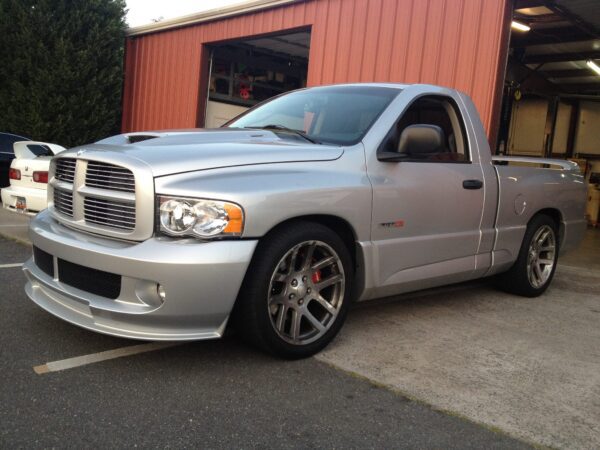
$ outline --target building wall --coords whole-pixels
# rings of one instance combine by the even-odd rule
[[[203,44],[311,26],[311,40],[307,81],[309,86],[346,82],[386,81],[410,83],[432,83],[456,88],[470,95],[476,104],[489,135],[494,135],[500,101],[510,17],[510,0],[306,0],[275,8],[172,30],[130,37],[126,46],[126,68],[122,131],[194,127],[203,125],[206,100],[207,50]]]

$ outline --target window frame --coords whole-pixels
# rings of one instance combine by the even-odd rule
[[[380,154],[389,153],[385,149],[387,143],[394,135],[402,118],[416,102],[425,99],[431,99],[440,102],[440,106],[444,107],[448,115],[449,119],[454,129],[452,117],[445,107],[444,102],[448,104],[454,113],[459,126],[459,130],[462,135],[463,144],[464,148],[465,160],[434,160],[414,158],[399,159],[392,162],[407,162],[430,163],[455,164],[473,164],[471,148],[469,144],[467,129],[465,124],[464,115],[454,98],[443,94],[438,94],[424,93],[411,100],[409,104],[404,109],[387,133],[379,145],[376,152],[379,157]],[[384,160],[378,158],[380,161],[385,162]],[[428,124],[432,126],[437,124]]]

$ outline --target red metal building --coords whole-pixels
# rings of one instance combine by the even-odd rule
[[[432,83],[456,88],[470,95],[479,109],[483,122],[491,138],[495,138],[497,117],[499,113],[512,9],[511,0],[259,0],[240,8],[230,8],[159,23],[130,30],[126,45],[124,98],[122,127],[124,132],[141,130],[200,127],[204,126],[209,92],[215,89],[210,73],[212,49],[216,46],[277,36],[302,32],[309,36],[307,72],[302,84],[309,86],[347,82],[386,81],[409,83]],[[295,44],[287,39],[271,38],[271,42],[287,43],[288,47]],[[231,80],[239,75],[232,71]],[[254,80],[267,80],[254,75]]]

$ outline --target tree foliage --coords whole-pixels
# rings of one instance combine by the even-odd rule
[[[91,142],[118,132],[120,125],[125,27],[125,0],[0,0],[0,131],[16,133],[35,139],[71,146]]]

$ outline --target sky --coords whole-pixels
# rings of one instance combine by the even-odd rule
[[[194,13],[232,5],[234,4],[247,3],[249,0],[126,0],[127,8],[129,10],[127,14],[127,21],[130,27],[134,27],[151,23],[158,18],[169,19]]]

